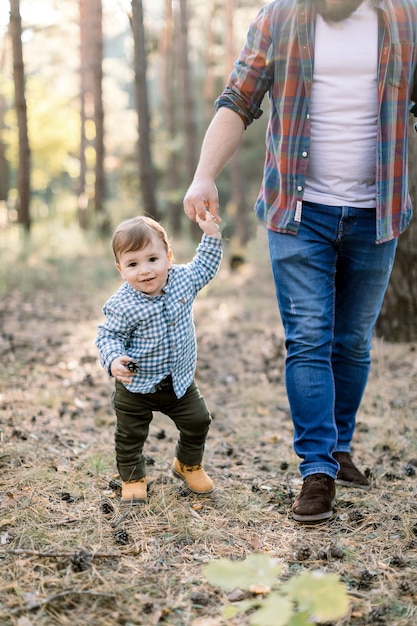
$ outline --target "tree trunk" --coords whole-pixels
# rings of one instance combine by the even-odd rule
[[[197,136],[193,95],[193,89],[191,73],[188,57],[189,44],[188,37],[188,5],[187,0],[179,0],[178,30],[179,58],[179,64],[182,81],[183,105],[184,149],[185,169],[187,185],[191,182],[193,178],[197,164]],[[191,222],[190,224],[192,239],[197,239],[201,236],[201,232],[198,226],[195,222]]]
[[[86,228],[88,224],[88,208],[90,198],[94,195],[94,205],[96,213],[102,213],[103,209],[105,181],[104,174],[104,116],[102,96],[102,67],[103,45],[102,22],[102,7],[101,0],[79,0],[80,18],[80,118],[81,123],[80,144],[80,171],[78,195],[78,220],[81,228]],[[91,175],[94,181],[94,193],[92,183],[87,183],[89,171],[92,165],[87,162],[86,153],[88,146],[93,146],[95,155],[94,171]]]
[[[417,228],[416,217],[414,217],[408,229],[399,237],[396,257],[390,281],[376,329],[377,335],[383,337],[388,341],[400,342],[417,341]],[[417,135],[413,127],[415,121],[414,117],[410,123],[409,161],[410,165],[410,192],[415,212],[417,211],[417,175],[416,171],[417,155]]]
[[[131,0],[132,12],[131,24],[134,42],[134,61],[136,102],[138,118],[138,129],[139,133],[138,148],[139,174],[143,204],[143,212],[157,220],[159,216],[155,193],[155,177],[151,146],[150,118],[148,97],[147,76],[147,56],[143,15],[143,0]]]
[[[180,58],[179,60],[182,79],[184,124],[185,138],[185,160],[187,181],[191,182],[197,165],[197,143],[192,81],[190,66],[188,58],[188,50],[189,46],[188,37],[188,4],[187,0],[179,0],[179,30]]]
[[[90,0],[92,16],[91,25],[92,44],[91,48],[92,54],[91,60],[92,66],[92,83],[94,110],[95,138],[94,142],[95,152],[95,173],[94,204],[96,212],[103,212],[104,208],[105,185],[104,166],[104,115],[102,91],[102,85],[103,73],[102,69],[103,49],[102,10],[102,0]]]
[[[231,160],[230,164],[231,172],[231,212],[234,218],[234,224],[232,242],[232,264],[234,256],[241,258],[243,254],[242,248],[244,248],[250,239],[244,179],[242,164],[242,155],[241,148],[238,148]],[[236,0],[225,0],[225,7],[226,37],[226,82],[235,60],[235,49],[234,42],[235,38],[234,27],[234,16]]]
[[[215,58],[213,58],[213,51],[215,47],[215,33],[213,28],[213,24],[218,10],[218,5],[217,0],[211,0],[209,8],[209,13],[207,26],[206,59],[206,69],[204,85],[205,126],[208,126],[212,119],[214,114],[214,102],[217,95],[216,86],[216,75]]]
[[[4,96],[0,91],[0,202],[4,202],[7,201],[9,189],[9,164],[6,157],[6,147],[1,138],[2,137],[2,133],[5,128],[6,101]],[[0,63],[0,74],[5,71],[5,49],[4,47]]]
[[[167,159],[166,174],[167,209],[169,222],[174,235],[180,235],[183,212],[182,203],[179,196],[180,180],[176,150],[177,123],[175,114],[176,108],[175,69],[174,30],[172,0],[165,0],[165,27],[162,34],[160,47],[161,57],[162,92],[164,113],[168,142],[170,146]]]
[[[13,72],[15,92],[15,101],[19,138],[19,152],[18,175],[18,222],[23,225],[26,231],[30,231],[31,222],[30,215],[30,201],[31,197],[30,184],[30,159],[31,159],[28,133],[27,110],[25,91],[25,76],[22,45],[22,31],[20,9],[20,4],[19,0],[10,0],[10,29],[12,41],[13,53]]]
[[[0,140],[0,201],[6,201],[8,197],[9,187],[9,165],[6,156],[6,148],[4,143]],[[4,120],[5,109],[6,109],[4,97],[0,93],[0,137],[5,127]]]
[[[87,121],[92,114],[91,91],[91,80],[89,64],[90,52],[89,21],[88,0],[79,0],[80,20],[80,152],[79,156],[80,166],[80,170],[78,190],[78,220],[80,228],[86,229],[88,224],[88,208],[90,192],[87,189],[86,178],[87,180],[87,169],[86,150],[88,145],[87,134]]]

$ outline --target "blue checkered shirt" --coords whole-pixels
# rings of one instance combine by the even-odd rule
[[[148,296],[134,289],[126,282],[110,298],[103,307],[105,321],[98,326],[96,345],[99,351],[101,364],[111,376],[110,365],[115,358],[126,355],[138,361],[139,369],[134,375],[130,384],[124,386],[133,393],[149,393],[154,392],[158,383],[169,375],[172,376],[174,392],[178,398],[182,397],[194,379],[197,356],[196,338],[193,317],[193,303],[198,293],[217,273],[222,257],[222,239],[203,234],[195,256],[190,263],[182,265],[175,264],[169,272],[168,280],[163,294],[156,296]]]

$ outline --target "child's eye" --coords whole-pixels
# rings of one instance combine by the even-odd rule
[[[128,264],[128,267],[136,267],[137,263],[136,262],[132,262]]]
[[[158,258],[154,256],[149,258],[149,262],[153,263],[157,261],[158,259]]]

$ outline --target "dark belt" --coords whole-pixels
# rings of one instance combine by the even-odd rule
[[[172,388],[172,377],[173,376],[169,375],[158,383],[155,387],[155,392],[160,391],[164,391]]]

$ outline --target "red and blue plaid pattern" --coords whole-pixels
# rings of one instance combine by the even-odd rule
[[[261,106],[265,93],[269,96],[270,114],[266,140],[266,154],[263,181],[255,207],[256,216],[269,228],[276,231],[296,234],[299,226],[296,216],[297,203],[302,202],[310,144],[310,125],[309,112],[314,63],[315,10],[311,0],[276,0],[262,8],[249,29],[246,42],[236,62],[227,86],[216,102],[216,108],[227,107],[238,113],[247,126],[262,114]],[[410,100],[417,60],[417,0],[376,0],[375,4],[379,17],[379,50],[378,87],[379,109],[376,154],[376,237],[378,243],[397,237],[408,226],[412,213],[408,184],[408,116]],[[349,110],[344,123],[349,124]]]

